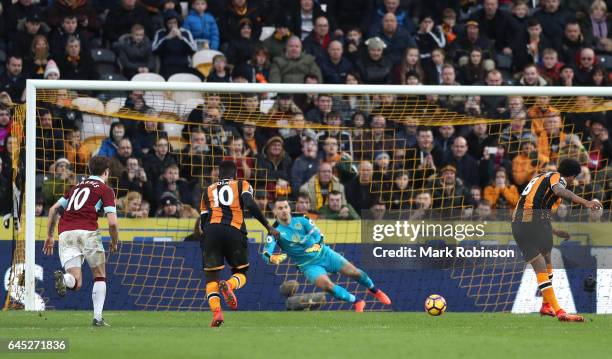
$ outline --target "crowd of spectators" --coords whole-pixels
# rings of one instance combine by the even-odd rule
[[[58,91],[49,107],[38,110],[38,170],[46,172],[37,185],[45,196],[39,207],[41,215],[61,190],[76,180],[75,173],[83,173],[86,160],[95,153],[113,158],[112,177],[126,217],[162,216],[167,217],[197,216],[201,187],[215,177],[214,165],[224,158],[236,161],[240,177],[254,181],[258,203],[267,212],[274,197],[289,195],[301,212],[333,219],[354,219],[366,214],[378,218],[399,210],[421,219],[437,210],[465,218],[499,218],[515,205],[521,191],[535,172],[554,169],[559,158],[578,158],[584,171],[570,186],[586,196],[602,200],[609,209],[611,187],[606,180],[612,145],[607,133],[612,123],[608,113],[561,113],[546,95],[534,99],[500,96],[429,96],[418,99],[429,108],[439,107],[475,118],[510,120],[506,123],[484,121],[469,125],[419,126],[417,119],[405,116],[398,120],[393,110],[410,99],[392,95],[361,96],[320,94],[276,95],[272,108],[264,113],[259,106],[263,96],[204,94],[204,103],[186,115],[179,148],[162,122],[123,120],[108,124],[105,141],[93,151],[82,144],[85,136],[81,114],[70,107],[71,93]],[[166,79],[177,73],[191,73],[208,82],[306,83],[483,86],[608,86],[612,52],[612,29],[606,1],[448,0],[444,1],[394,0],[259,0],[193,0],[186,4],[170,0],[69,1],[3,1],[0,19],[0,49],[6,63],[0,75],[0,149],[3,173],[12,173],[10,157],[16,133],[12,133],[10,104],[23,103],[26,78],[98,80],[113,75],[129,79],[140,73],[158,73]],[[133,91],[125,98],[124,108],[154,117],[158,115],[141,91]],[[208,50],[220,50],[207,74],[193,67],[193,54]],[[588,107],[592,98],[578,97],[575,108]],[[310,123],[330,125],[338,130],[312,130]],[[265,128],[257,125],[261,119],[276,121],[276,128]],[[110,67],[105,53],[114,56]]]

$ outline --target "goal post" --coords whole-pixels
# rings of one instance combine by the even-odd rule
[[[26,310],[36,310],[36,241],[45,238],[36,238],[36,212],[37,110],[37,100],[40,100],[40,92],[47,90],[65,90],[81,92],[108,92],[149,91],[165,96],[161,93],[176,92],[219,93],[227,94],[240,93],[273,94],[323,94],[363,96],[367,95],[420,96],[523,96],[528,97],[549,96],[567,99],[579,96],[587,96],[608,100],[612,100],[612,88],[604,87],[536,87],[490,86],[406,86],[362,85],[358,86],[321,84],[317,85],[295,84],[257,84],[211,83],[147,82],[107,81],[27,80],[25,112],[25,182],[23,208],[25,241],[25,275],[23,304]],[[481,117],[453,111],[444,111],[423,116],[411,110],[411,117],[416,117],[419,125],[468,124],[485,120]],[[578,104],[570,109],[574,112],[592,112],[612,109],[612,102],[599,101],[594,108],[581,108]],[[401,111],[414,104],[407,101]],[[391,151],[399,149],[392,145]],[[427,112],[427,108],[423,107],[423,112]],[[236,116],[241,115],[239,110]],[[398,114],[398,118],[404,115]]]

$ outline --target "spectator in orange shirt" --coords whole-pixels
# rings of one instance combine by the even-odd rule
[[[64,142],[64,151],[65,156],[70,163],[74,164],[76,173],[85,173],[84,171],[92,155],[91,151],[87,146],[83,145],[81,137],[81,131],[77,129],[71,130],[73,131],[68,130],[66,134],[66,139]]]
[[[559,116],[559,111],[550,105],[551,96],[538,96],[534,105],[528,109],[527,116],[532,120],[531,125],[531,130],[535,137],[539,137],[544,129],[544,121],[546,117],[553,116]]]
[[[484,199],[490,202],[493,208],[498,209],[508,209],[513,208],[517,203],[519,198],[519,194],[516,186],[512,185],[509,180],[505,169],[500,167],[495,173],[495,178],[490,185],[485,188],[484,193]],[[501,214],[498,210],[498,216]]]
[[[531,141],[526,141],[521,144],[520,152],[512,161],[512,178],[514,183],[521,189],[525,186],[535,173],[539,171],[542,166],[548,162],[548,158],[539,154],[533,142]]]
[[[552,161],[556,161],[561,148],[566,145],[566,140],[569,144],[569,138],[567,134],[562,131],[562,125],[559,113],[555,115],[544,118],[544,129],[538,138],[537,143],[538,152],[542,155],[547,157]]]

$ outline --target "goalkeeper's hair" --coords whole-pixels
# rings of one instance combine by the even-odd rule
[[[236,164],[232,161],[224,160],[219,165],[219,178],[222,179],[235,179],[237,170]]]
[[[95,156],[90,159],[89,164],[89,171],[91,175],[98,176],[103,175],[106,170],[110,168],[110,161],[108,157],[102,156]]]
[[[565,158],[567,159],[562,160],[558,167],[558,171],[563,177],[576,176],[581,173],[581,166],[579,162],[577,160],[569,158]]]

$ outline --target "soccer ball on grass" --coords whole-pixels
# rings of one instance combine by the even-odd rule
[[[445,312],[447,307],[445,299],[441,296],[436,294],[432,294],[426,298],[424,306],[425,311],[429,314],[433,316],[440,316]]]

